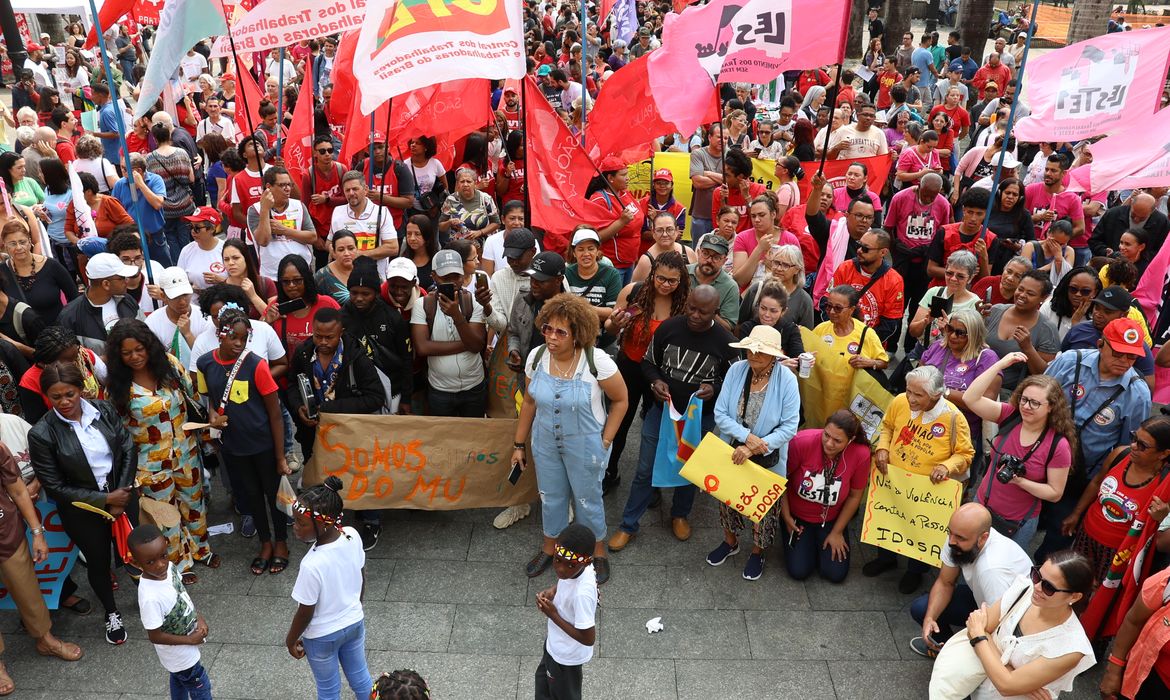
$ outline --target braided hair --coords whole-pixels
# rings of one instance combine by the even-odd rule
[[[626,329],[640,340],[645,340],[649,335],[657,293],[654,283],[655,274],[662,268],[674,269],[680,273],[680,281],[671,294],[671,304],[670,317],[682,315],[689,292],[690,278],[687,268],[687,260],[681,252],[671,250],[660,254],[654,258],[647,279],[637,286],[636,290],[627,300],[627,307],[636,307],[642,310],[640,316]]]
[[[44,328],[38,335],[34,344],[33,361],[43,367],[58,361],[61,355],[71,347],[76,347],[80,352],[80,345],[75,334],[62,326],[55,325]]]
[[[341,530],[341,525],[344,503],[339,493],[343,486],[343,482],[336,476],[329,476],[322,483],[308,489],[298,496],[297,502],[293,507],[295,511],[308,517],[314,526],[315,540],[319,540],[322,533],[321,524]]]
[[[384,674],[375,680],[369,700],[426,700],[430,698],[429,686],[417,671],[409,669],[403,669]]]

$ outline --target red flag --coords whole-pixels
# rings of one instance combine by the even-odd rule
[[[408,150],[409,140],[418,136],[433,136],[449,143],[453,143],[471,132],[482,129],[494,121],[490,98],[490,82],[486,79],[460,79],[437,84],[418,89],[393,98],[390,135],[392,140],[404,152]]]
[[[131,12],[135,4],[135,0],[106,0],[98,12],[97,22],[90,28],[84,47],[91,48],[97,45],[97,26],[99,25],[104,29],[108,29],[121,18]]]
[[[242,70],[236,75],[237,87],[237,94],[235,114],[234,119],[239,133],[250,136],[261,124],[259,113],[260,104],[265,98],[258,86],[250,70]]]
[[[587,201],[585,195],[588,182],[598,172],[588,156],[549,103],[531,77],[526,77],[528,88],[524,107],[527,133],[527,178],[531,195],[530,207],[533,225],[545,229],[544,249],[560,252],[567,249],[570,232],[580,223],[603,227],[613,222],[614,216],[603,204]]]
[[[334,87],[329,103],[325,106],[327,117],[335,136],[344,142],[353,97],[358,88],[352,70],[358,33],[351,31],[342,36],[335,54],[334,65],[329,77]]]
[[[133,4],[133,17],[139,25],[159,26],[160,21],[160,12],[163,4],[162,0],[135,0]]]
[[[387,119],[387,111],[390,107],[390,103],[383,103],[369,116],[363,116],[360,109],[362,94],[360,88],[355,85],[351,94],[350,106],[347,113],[344,127],[340,161],[349,168],[352,157],[360,151],[369,149],[371,131],[385,131]],[[338,90],[335,85],[334,96],[338,95]]]
[[[311,164],[312,156],[312,144],[314,136],[314,106],[312,76],[312,70],[306,70],[304,75],[294,111],[292,121],[283,144],[282,155],[285,167],[289,170],[293,182],[301,182]]]
[[[597,21],[599,25],[603,24],[616,3],[616,0],[601,0]]]

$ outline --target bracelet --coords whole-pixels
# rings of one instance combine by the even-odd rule
[[[31,530],[31,534],[35,536],[42,535],[46,532],[43,526],[42,527],[38,527]]]
[[[526,445],[523,443],[518,442],[514,442],[513,448],[519,450],[526,451]]]
[[[981,635],[969,640],[972,647],[974,647],[981,642],[988,641],[988,636],[984,635]]]
[[[1109,663],[1121,668],[1125,668],[1127,664],[1126,660],[1119,658],[1111,653],[1108,657],[1108,661]]]

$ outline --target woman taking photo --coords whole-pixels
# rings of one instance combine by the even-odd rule
[[[677,227],[677,221],[674,215],[667,211],[658,211],[653,215],[652,228],[654,243],[639,258],[631,277],[631,282],[637,283],[649,278],[655,259],[660,255],[667,252],[676,252],[685,257],[688,264],[695,262],[696,258],[695,250],[680,243],[678,239],[681,234]]]
[[[884,370],[888,365],[889,357],[876,333],[853,315],[857,312],[858,290],[848,285],[840,285],[829,289],[821,308],[830,319],[813,328],[813,334],[825,341],[829,351],[817,358],[812,371],[817,373],[824,391],[824,404],[826,417],[846,406],[854,372],[858,370]]]
[[[1054,327],[1059,340],[1063,340],[1071,327],[1091,317],[1092,302],[1102,289],[1102,283],[1097,272],[1093,268],[1086,266],[1072,269],[1055,287],[1051,296],[1040,308],[1040,316]]]
[[[800,415],[800,401],[796,375],[780,368],[779,358],[785,356],[780,332],[770,326],[758,325],[742,341],[730,343],[730,347],[747,351],[747,358],[736,362],[730,366],[716,400],[714,418],[721,434],[734,448],[732,462],[738,466],[749,460],[780,475],[786,474],[787,444],[795,436]],[[753,546],[742,573],[744,580],[757,581],[762,575],[765,563],[763,553],[772,543],[779,518],[778,509],[773,506],[760,522],[751,526]],[[739,550],[738,536],[750,521],[731,506],[721,503],[719,509],[725,539],[705,559],[710,566],[719,566]]]
[[[268,300],[276,296],[276,285],[272,280],[260,274],[254,258],[254,254],[240,238],[228,238],[224,243],[222,249],[223,263],[225,275],[222,280],[230,285],[239,287],[243,290],[249,301],[248,316],[253,319],[261,319],[268,308]]]
[[[1057,503],[1063,495],[1076,443],[1076,430],[1064,392],[1058,381],[1045,375],[1030,375],[1018,383],[1007,403],[1002,403],[985,395],[998,374],[1015,364],[1025,363],[1028,359],[1023,353],[1013,352],[1002,358],[976,378],[963,394],[964,403],[976,416],[999,424],[998,434],[991,444],[989,465],[981,483],[976,487],[975,498],[992,512],[993,526],[1002,534],[1012,539],[1023,548],[1027,548],[1037,530],[1042,501]]]
[[[526,390],[515,432],[512,460],[523,468],[534,465],[542,506],[543,545],[525,569],[529,579],[538,576],[552,564],[556,539],[568,524],[569,504],[574,506],[575,521],[590,528],[596,540],[593,559],[599,585],[611,577],[605,542],[606,529],[601,480],[610,456],[612,443],[628,407],[627,389],[612,358],[593,347],[599,332],[597,317],[585,299],[565,292],[545,302],[535,321],[546,343],[533,349],[525,361]],[[533,457],[528,459],[526,443],[531,438]],[[610,402],[607,414],[603,399]]]
[[[319,293],[314,276],[307,262],[299,254],[288,254],[280,261],[277,268],[277,292],[265,313],[264,320],[272,326],[290,359],[302,343],[313,336],[312,323],[317,311],[324,308],[340,309],[338,302],[329,295]]]
[[[128,319],[118,322],[111,330],[107,340],[108,396],[130,433],[137,453],[138,479],[143,495],[177,508],[179,519],[175,525],[161,528],[167,543],[168,557],[180,573],[184,585],[194,584],[199,579],[192,569],[197,560],[210,568],[219,568],[220,558],[211,552],[208,539],[204,482],[198,433],[185,431],[182,426],[193,419],[187,412],[187,399],[197,397],[188,374],[176,358],[168,354],[156,336],[141,320]]]
[[[1027,365],[1004,367],[1003,389],[1014,390],[1020,379],[1028,374],[1042,374],[1059,350],[1060,343],[1054,326],[1040,315],[1040,307],[1051,293],[1052,289],[1047,273],[1030,269],[1023,277],[1017,287],[1011,304],[994,305],[987,317],[987,343],[1001,359],[1014,352],[1022,352],[1027,358]]]
[[[333,260],[315,272],[315,280],[319,291],[330,296],[339,304],[345,304],[349,298],[348,280],[353,270],[353,265],[358,253],[355,234],[347,229],[343,229],[334,233],[330,245],[332,250]]]
[[[847,409],[841,409],[830,415],[824,428],[801,430],[787,445],[787,477],[791,485],[784,493],[779,504],[784,540],[785,564],[789,575],[796,580],[805,580],[815,571],[832,583],[842,583],[850,569],[850,550],[845,529],[858,509],[869,478],[871,450],[859,420]]]
[[[415,265],[418,272],[418,278],[424,286],[429,287],[432,279],[431,272],[431,262],[439,247],[437,231],[432,219],[424,214],[416,214],[407,218],[402,248],[398,256],[410,259]]]
[[[7,263],[14,274],[25,300],[33,309],[44,324],[53,324],[64,305],[62,298],[70,301],[79,295],[77,284],[61,263],[38,253],[34,252],[34,244],[27,224],[20,220],[9,220],[0,231],[0,238],[8,255]]]
[[[25,158],[13,152],[0,153],[0,175],[3,179],[12,203],[25,207],[31,207],[43,203],[45,198],[44,190],[36,180],[27,176],[26,169],[27,165]]]
[[[30,455],[37,477],[46,493],[56,502],[61,525],[85,557],[88,582],[105,611],[105,641],[117,645],[126,642],[126,632],[114,596],[111,556],[113,542],[111,522],[102,516],[72,505],[81,502],[105,511],[116,518],[126,511],[132,522],[137,520],[137,498],[135,486],[138,453],[127,430],[111,403],[84,399],[85,379],[75,364],[53,363],[44,368],[40,378],[40,389],[52,406],[28,433]]]
[[[978,296],[970,291],[969,286],[978,274],[978,260],[974,254],[966,250],[956,250],[947,259],[944,274],[944,286],[929,288],[920,301],[915,315],[908,327],[908,334],[919,339],[923,347],[929,346],[941,337],[943,325],[947,322],[948,314],[964,309],[975,309],[980,300]],[[946,305],[935,312],[934,307],[940,304]]]

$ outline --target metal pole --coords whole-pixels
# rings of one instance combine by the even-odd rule
[[[818,175],[823,175],[823,170],[829,148],[829,139],[831,135],[833,116],[836,108],[835,103],[839,93],[842,69],[842,62],[836,63],[836,71],[832,86],[828,93],[829,117],[829,122],[826,127],[826,137],[818,170]]]
[[[581,85],[582,89],[581,104],[581,145],[584,150],[586,146],[586,125],[588,93],[586,89],[586,72],[584,64],[587,53],[585,49],[587,21],[587,7],[586,0],[581,0],[580,34],[579,34],[582,47],[581,68]],[[571,112],[571,104],[567,107]]]
[[[252,121],[246,97],[246,93],[242,88],[241,80],[243,73],[237,52],[234,43],[234,39],[229,25],[227,35],[236,71],[237,81],[237,95],[242,103],[245,115],[245,119],[248,125],[248,138],[254,137],[256,128]],[[225,21],[228,16],[223,1],[224,0],[220,0],[221,9],[224,13]],[[94,0],[90,0],[92,6]],[[255,80],[254,74],[251,79]]]
[[[374,140],[376,128],[376,108],[370,115],[370,128],[367,165],[368,172],[367,181],[367,188],[372,190],[373,182],[373,172],[374,165],[373,160],[374,144]]]
[[[276,144],[276,154],[278,158],[282,152],[281,142],[282,142],[281,136],[283,124],[283,119],[284,113],[283,109],[284,103],[284,75],[283,70],[286,49],[282,46],[279,52],[278,99],[277,105],[278,109],[277,137]]]
[[[527,95],[527,86],[532,77],[526,74],[521,81],[521,112],[522,126],[524,138],[524,156],[523,160],[525,169],[524,205],[525,227],[531,229],[531,203],[529,189],[527,182],[528,143],[527,112],[529,105]]]

